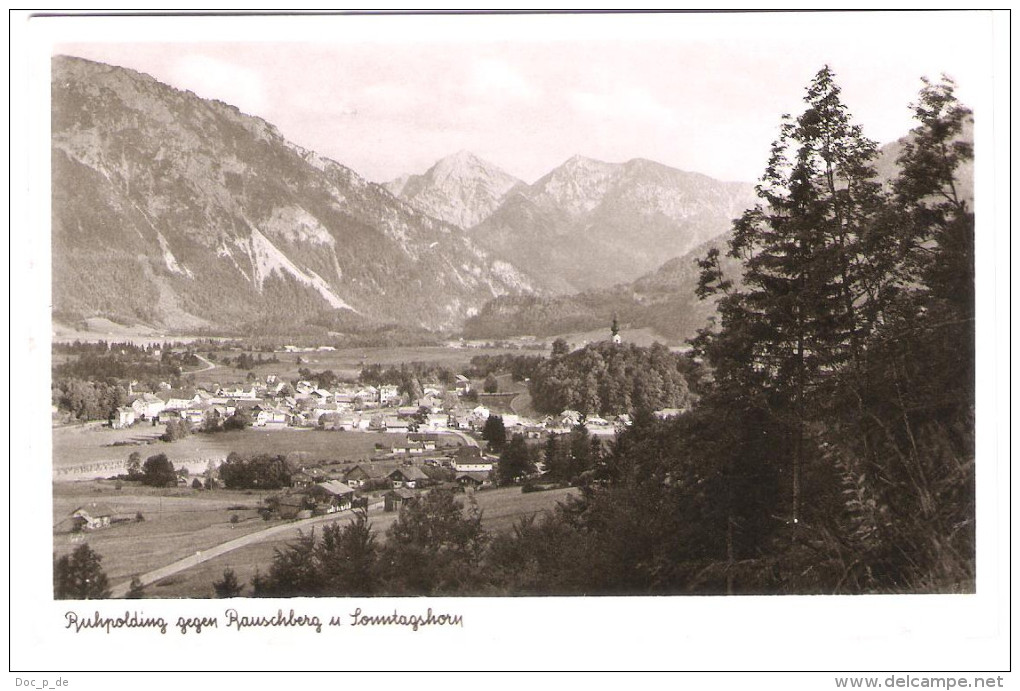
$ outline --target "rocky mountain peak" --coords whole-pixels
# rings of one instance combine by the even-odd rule
[[[524,183],[493,164],[483,160],[467,150],[461,150],[438,161],[423,174],[406,176],[392,181],[383,185],[392,193],[426,214],[464,228],[472,227],[491,214],[510,190]]]

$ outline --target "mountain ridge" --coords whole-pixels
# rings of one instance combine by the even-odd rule
[[[53,57],[52,99],[53,307],[55,318],[102,317],[174,329],[235,328],[268,318],[292,325],[344,312],[374,323],[394,322],[429,329],[454,329],[488,299],[497,295],[534,290],[526,273],[474,243],[461,229],[423,213],[341,164],[287,141],[273,125],[227,104],[170,87],[140,72],[66,56]]]

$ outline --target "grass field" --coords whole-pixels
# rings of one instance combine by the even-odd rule
[[[215,353],[217,367],[210,370],[191,373],[196,386],[208,386],[214,383],[243,382],[248,371],[252,371],[261,378],[274,373],[283,380],[291,381],[299,378],[298,369],[307,368],[315,372],[330,370],[343,379],[356,380],[365,365],[376,364],[384,366],[418,362],[446,367],[456,373],[468,366],[472,357],[479,355],[495,355],[507,353],[522,354],[545,354],[546,351],[498,348],[458,348],[438,347],[428,347],[355,348],[333,351],[290,353],[279,352],[273,353],[280,362],[259,365],[249,370],[245,370],[219,365],[219,361],[228,356],[234,358],[240,353],[228,352]]]
[[[285,455],[294,462],[312,462],[320,460],[365,460],[378,453],[376,443],[386,447],[406,442],[406,435],[389,433],[304,430],[299,429],[263,430],[255,428],[212,434],[193,434],[186,438],[172,443],[159,442],[158,437],[165,427],[136,427],[124,430],[115,430],[94,426],[53,428],[53,461],[55,468],[107,461],[125,461],[133,451],[138,451],[143,459],[162,452],[178,467],[183,464],[192,472],[202,471],[210,458],[221,462],[232,450],[244,455],[260,454]],[[461,443],[457,437],[448,434],[441,442],[453,446]],[[111,446],[118,443],[140,441],[141,445]],[[117,474],[111,470],[106,476]]]
[[[250,592],[248,584],[257,571],[266,572],[271,564],[277,549],[283,550],[298,537],[298,526],[292,531],[261,543],[247,546],[191,568],[146,588],[145,597],[164,598],[205,598],[214,596],[212,582],[221,579],[224,569],[233,569],[241,583],[247,584],[245,594]],[[517,487],[482,491],[473,494],[481,511],[483,526],[488,532],[508,531],[522,517],[538,514],[553,508],[576,490],[567,489],[524,494]],[[369,513],[372,528],[380,539],[384,539],[385,532],[396,519],[397,514],[384,512],[381,507],[373,507]],[[338,515],[337,521],[350,520],[350,514]],[[320,524],[314,528],[317,534],[322,529]]]
[[[53,551],[57,557],[67,554],[83,541],[103,556],[103,566],[111,584],[130,579],[133,575],[146,572],[209,547],[267,527],[256,511],[263,495],[226,490],[202,491],[187,489],[160,490],[126,485],[119,492],[111,481],[54,484],[53,509],[54,540]],[[114,512],[114,520],[127,519],[109,527],[86,533],[71,533],[70,515],[76,508],[92,502],[108,505]],[[145,518],[141,522],[134,520],[139,512]],[[230,522],[233,515],[238,515],[238,523]]]

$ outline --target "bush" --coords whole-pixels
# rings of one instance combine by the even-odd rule
[[[241,521],[240,520],[239,516],[237,514],[233,514],[230,519],[231,524],[237,524]]]
[[[140,511],[136,513],[135,520],[137,522],[145,522],[145,517]]]

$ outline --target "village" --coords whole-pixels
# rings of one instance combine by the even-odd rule
[[[570,410],[538,418],[514,413],[512,403],[521,392],[482,392],[483,383],[458,373],[450,385],[429,381],[420,387],[420,396],[413,399],[396,385],[337,382],[325,389],[315,379],[287,381],[273,373],[244,381],[176,389],[165,383],[155,390],[137,391],[133,381],[129,389],[130,404],[119,407],[107,424],[112,430],[169,430],[161,438],[171,440],[171,432],[211,439],[217,431],[251,429],[249,433],[290,432],[272,436],[298,445],[284,453],[290,467],[287,486],[266,499],[263,511],[277,519],[298,520],[374,505],[394,512],[409,500],[435,487],[470,493],[495,487],[501,444],[487,443],[485,429],[497,417],[505,441],[520,436],[535,448],[552,435],[567,435],[582,425],[593,438],[609,439],[631,423],[630,416],[622,413],[611,420]],[[225,487],[219,473],[229,454],[222,453],[189,472],[184,462],[177,467],[178,486],[202,489]],[[107,504],[77,506],[71,517],[75,530],[95,530],[117,519]],[[55,479],[71,480],[81,474],[94,476],[124,470],[123,450],[116,451],[122,456],[83,467],[54,467]],[[321,452],[330,446],[324,435],[372,436],[373,454],[346,453],[338,442],[335,453]],[[299,431],[316,433],[318,453],[306,453],[299,440],[314,438],[292,434]],[[540,453],[531,479],[540,479],[544,470]],[[655,412],[661,419],[678,414],[680,410],[666,409]],[[173,457],[173,445],[159,447]]]

